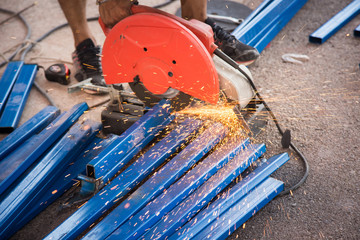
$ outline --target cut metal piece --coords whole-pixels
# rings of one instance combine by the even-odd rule
[[[268,203],[284,189],[284,183],[278,180],[271,178],[269,178],[262,183],[253,190],[245,197],[237,203],[230,209],[225,213],[218,218],[210,225],[202,231],[196,236],[196,239],[225,239],[238,228],[241,226],[251,217]]]
[[[213,124],[201,134],[184,149],[172,159],[149,179],[134,192],[124,201],[89,232],[83,239],[104,239],[112,233],[115,229],[140,210],[148,203],[159,195],[178,179],[218,143],[225,135],[227,131],[225,127],[218,123]]]
[[[359,24],[356,28],[355,30],[354,28],[354,36],[359,37],[360,37],[360,26]]]
[[[22,67],[15,83],[9,96],[0,119],[0,132],[5,133],[9,133],[13,131],[17,126],[20,119],[33,83],[34,82],[38,69],[37,65],[24,64]]]
[[[18,76],[19,73],[24,63],[23,61],[17,61],[13,62],[9,62],[0,80],[0,114],[1,114],[4,107],[7,99]]]
[[[78,118],[82,115],[84,111],[88,109],[88,105],[85,103],[75,105],[72,109],[62,114],[58,117],[45,129],[40,133],[38,135],[34,136],[25,142],[20,149],[12,153],[0,162],[0,169],[6,169],[6,171],[0,172],[0,195],[22,174],[35,162],[36,162],[41,155],[46,152],[51,145],[57,141]]]
[[[43,193],[46,192],[53,182],[58,178],[68,165],[85,147],[98,131],[100,128],[100,123],[91,123],[90,121],[86,121],[82,124],[78,123],[73,126],[69,130],[56,144],[39,162],[9,194],[0,204],[0,229],[3,229],[0,233],[0,238],[7,238],[6,232],[11,229],[14,224],[22,219],[22,217],[32,206],[37,204],[36,198]]]
[[[7,155],[30,137],[39,132],[49,124],[59,115],[60,111],[59,109],[53,106],[47,106],[42,110],[34,116],[19,127],[0,142],[0,161]]]
[[[157,144],[138,159],[130,166],[101,190],[70,217],[49,234],[45,239],[74,239],[99,218],[117,202],[128,193],[133,188],[142,181],[165,161],[171,154],[194,134],[200,126],[200,121],[187,121],[180,125],[167,136]]]
[[[160,220],[163,216],[174,208],[179,203],[212,176],[249,144],[249,139],[243,140],[239,138],[237,139],[231,139],[212,153],[212,154],[205,158],[202,162],[180,179],[177,183],[172,185],[163,193],[156,198],[130,219],[113,232],[107,239],[118,239],[120,238],[124,240],[132,239],[136,239],[144,233],[145,233],[146,229],[150,228]]]
[[[315,43],[322,44],[334,34],[341,28],[350,21],[356,16],[360,13],[360,0],[354,0],[353,2],[349,4],[349,5],[339,12],[323,25],[309,36],[309,41],[313,43]]]
[[[245,107],[250,101],[254,96],[255,94],[247,78],[239,71],[227,63],[217,55],[213,55],[213,60],[217,71],[219,76],[219,84],[220,90],[224,92],[227,98],[231,99],[231,100],[239,103],[241,108]],[[239,65],[239,66],[252,80],[252,76],[248,68],[243,65]]]
[[[290,159],[287,153],[283,153],[272,157],[266,161],[261,163],[261,165],[257,167],[252,171],[244,174],[246,174],[241,181],[229,189],[224,195],[220,197],[200,212],[190,221],[179,230],[172,235],[168,240],[183,239],[190,239],[196,237],[196,235],[212,223],[235,204],[239,201],[251,191],[285,163]]]
[[[178,228],[182,226],[200,210],[204,207],[221,191],[242,173],[250,164],[261,156],[265,151],[265,147],[264,143],[259,145],[250,145],[215,174],[199,188],[175,207],[173,210],[166,215],[155,225],[142,236],[143,239],[164,239],[172,235],[176,230]]]
[[[162,100],[122,134],[117,140],[112,143],[108,150],[102,152],[87,165],[87,176],[96,179],[103,178],[106,174],[109,179],[116,174],[125,163],[122,159],[130,150],[144,139],[148,135],[154,130],[156,130],[156,127],[167,119],[170,114],[170,102],[167,100]]]

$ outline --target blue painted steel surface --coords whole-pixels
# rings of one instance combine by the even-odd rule
[[[200,212],[190,221],[179,230],[170,237],[169,240],[182,239],[189,239],[193,238],[203,229],[204,229],[214,221],[221,215],[227,211],[233,205],[239,201],[245,196],[253,189],[266,179],[275,171],[288,161],[289,157],[287,153],[283,153],[272,157],[264,163],[263,163],[254,170],[247,173],[247,175],[243,177],[243,179],[218,199],[214,201],[211,205],[204,209]]]
[[[158,125],[162,123],[170,114],[170,101],[163,99],[157,105],[152,108],[142,117],[122,134],[117,141],[113,142],[110,148],[109,147],[110,151],[101,152],[98,157],[93,159],[89,164],[93,169],[93,171],[89,177],[94,177],[92,178],[98,179],[104,176],[110,171],[114,174],[119,171],[121,166],[124,164],[121,160],[132,148],[142,140]]]
[[[13,132],[0,142],[0,161],[7,155],[17,147],[29,138],[38,132],[39,132],[44,128],[59,115],[60,111],[59,109],[53,106],[48,106],[42,110],[30,119],[23,124]]]
[[[210,239],[214,240],[221,239],[225,239],[231,234],[239,227],[240,227],[252,216],[268,203],[283,190],[284,186],[283,182],[272,178],[269,178],[263,182],[225,213],[218,218],[210,225],[198,234],[194,239]]]
[[[8,133],[13,131],[17,126],[21,117],[24,108],[34,80],[37,74],[38,66],[36,65],[25,64],[21,69],[16,81],[9,96],[0,119],[0,132],[4,132]]]
[[[124,166],[126,162],[127,163],[134,157],[147,145],[153,140],[156,134],[157,134],[165,128],[170,122],[174,120],[174,115],[170,115],[165,121],[154,128],[152,130],[143,140],[134,147],[121,159],[121,164],[122,162]],[[116,175],[110,171],[108,172],[107,172],[105,176],[101,178],[96,180],[96,179],[84,176],[81,176],[81,193],[85,195],[97,192],[99,190],[109,181],[110,181],[112,175]],[[89,165],[87,165],[87,170],[89,169]],[[107,151],[109,150],[105,150],[103,151]],[[117,139],[119,138],[118,136]]]
[[[184,176],[178,181],[172,185],[168,189],[147,205],[140,211],[111,234],[107,239],[121,239],[125,240],[130,239],[136,239],[144,233],[146,229],[150,228],[164,216],[168,212],[173,209],[173,208],[213,175],[229,161],[249,144],[249,139],[244,140],[240,139],[229,139],[226,144],[220,147]]]
[[[281,30],[307,1],[308,0],[275,0],[273,1],[265,1],[258,9],[256,13],[251,15],[245,22],[235,29],[232,33],[236,38],[245,43],[256,48],[260,53]]]
[[[265,0],[253,11],[252,11],[250,15],[246,17],[242,23],[235,29],[235,31],[239,31],[249,23],[253,21],[253,19],[267,7],[269,7],[267,6],[275,0]]]
[[[334,34],[341,28],[350,21],[357,15],[360,13],[360,0],[355,0],[334,16],[328,21],[313,33],[309,36],[309,41],[313,43],[315,43],[322,44]]]
[[[2,112],[3,108],[15,82],[22,66],[23,66],[24,62],[22,61],[14,61],[16,62],[12,62],[8,63],[7,67],[0,80],[0,115]]]
[[[217,144],[224,136],[227,131],[221,124],[215,123],[207,129],[184,149],[142,185],[115,209],[108,215],[85,236],[84,239],[104,239],[115,229],[126,221],[130,217],[135,214],[144,207],[147,203],[155,198],[159,195],[179,178]]]
[[[26,224],[33,218],[53,202],[64,193],[79,182],[76,178],[80,174],[84,174],[85,170],[86,164],[103,149],[107,147],[107,146],[118,137],[115,135],[109,135],[107,139],[103,139],[96,137],[94,139],[86,148],[86,149],[77,156],[72,163],[69,164],[67,168],[61,176],[49,187],[47,191],[43,194],[36,200],[36,204],[31,207],[28,212],[24,214],[21,220],[13,225],[12,229],[10,229],[14,231],[8,231],[9,235],[12,235]]]
[[[355,30],[354,28],[354,36],[359,37],[360,37],[360,26],[359,24],[356,28]]]
[[[77,120],[88,107],[86,103],[76,104],[71,110],[62,114],[58,117],[45,129],[42,132],[26,141],[19,150],[14,152],[0,162],[0,169],[7,169],[0,172],[0,195],[23,173],[35,162],[36,162],[41,155],[66,132],[69,127]]]
[[[251,41],[250,45],[254,47],[259,51],[263,51],[266,47],[275,37],[283,28],[294,16],[303,6],[307,1],[308,0],[297,0],[292,2],[282,11],[281,15],[268,25],[268,27],[259,33],[258,37]]]
[[[124,196],[133,188],[143,180],[158,167],[182,145],[192,137],[200,126],[200,122],[198,121],[189,120],[180,125],[167,136],[138,159],[118,176],[114,179],[93,197],[71,216],[46,237],[46,239],[73,239],[76,237],[87,228]]]
[[[137,154],[147,145],[154,139],[156,135],[166,127],[170,122],[174,120],[175,116],[174,115],[170,115],[170,116],[156,126],[152,127],[144,138],[136,145],[119,161],[118,162],[115,167],[114,167],[104,175],[101,179],[101,183],[98,188],[102,188],[114,175],[127,163]]]
[[[68,166],[68,165],[85,147],[95,135],[99,131],[93,131],[93,129],[100,129],[100,123],[91,123],[90,121],[86,121],[82,124],[78,123],[73,126],[37,164],[27,175],[9,194],[0,204],[0,238],[4,239],[10,236],[6,232],[10,230],[16,222],[22,219],[23,215],[34,205],[37,205],[36,198],[43,193],[49,190],[48,189],[57,178],[60,177],[63,172]]]
[[[251,145],[248,147],[222,168],[199,188],[179,204],[161,220],[143,235],[140,239],[164,239],[170,236],[175,232],[177,228],[182,226],[200,210],[204,207],[220,192],[246,169],[250,164],[261,156],[265,151],[265,144],[259,145]]]

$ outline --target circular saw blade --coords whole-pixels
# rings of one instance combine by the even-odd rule
[[[131,88],[137,97],[148,107],[152,107],[158,103],[161,99],[166,98],[167,98],[171,99],[171,107],[174,111],[178,111],[183,109],[188,106],[191,102],[193,98],[191,96],[180,91],[172,92],[171,95],[157,95],[152,93],[148,90],[146,88],[141,82],[136,82],[138,83],[131,82],[129,84]]]

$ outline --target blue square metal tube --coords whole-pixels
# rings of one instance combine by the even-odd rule
[[[360,0],[354,0],[353,2],[349,4],[349,5],[339,12],[323,25],[309,36],[309,41],[313,43],[315,43],[322,44],[334,34],[341,28],[350,21],[357,15],[360,13]]]
[[[356,28],[355,30],[354,28],[354,36],[359,37],[360,37],[360,26],[359,24]]]
[[[143,116],[120,136],[118,140],[114,141],[108,151],[103,151],[87,165],[94,170],[90,173],[88,173],[88,177],[92,177],[98,179],[107,175],[109,179],[115,175],[125,163],[121,159],[136,145],[141,141],[170,115],[170,101],[163,99],[156,105],[152,108]]]
[[[73,214],[45,238],[48,239],[74,239],[82,232],[92,224],[131,190],[142,181],[165,161],[169,157],[184,143],[192,138],[202,123],[198,121],[187,120],[172,131],[158,143],[138,159],[130,166],[115,178],[99,192]]]
[[[85,147],[100,129],[100,123],[86,121],[82,124],[78,123],[73,126],[39,162],[26,176],[9,194],[0,204],[0,237],[3,239],[9,237],[5,232],[9,231],[16,222],[20,221],[27,211],[32,208],[33,205],[37,205],[36,198],[43,193],[45,193],[52,184],[62,173],[66,169],[68,165]]]
[[[183,239],[189,239],[193,238],[200,232],[214,221],[221,215],[231,208],[235,203],[239,201],[245,196],[253,189],[270,176],[274,172],[290,159],[287,153],[283,153],[272,157],[252,171],[247,173],[239,183],[232,187],[223,195],[212,203],[208,207],[204,209],[200,212],[190,221],[179,230],[172,235],[168,240]]]
[[[140,210],[148,203],[159,195],[178,179],[208,152],[225,136],[227,129],[218,123],[213,124],[201,134],[184,149],[142,185],[108,215],[87,234],[85,235],[84,239],[105,239],[115,229]]]
[[[204,207],[219,193],[246,169],[250,164],[261,156],[265,152],[266,148],[264,144],[258,145],[250,145],[221,169],[189,196],[176,206],[172,211],[167,214],[156,224],[141,237],[141,239],[164,239],[172,235],[176,230],[178,228],[182,226],[200,210]]]
[[[10,134],[0,142],[0,161],[12,151],[17,148],[17,147],[28,139],[35,134],[39,132],[49,124],[59,115],[60,111],[59,109],[53,106],[47,106],[31,118]]]
[[[20,71],[24,63],[23,61],[14,61],[16,62],[12,62],[8,63],[7,67],[0,80],[0,115],[1,115],[7,99],[17,78]]]
[[[17,126],[21,117],[24,108],[29,94],[34,80],[36,76],[38,70],[38,66],[36,65],[25,64],[21,69],[16,81],[9,96],[0,119],[0,132],[9,133],[13,131]]]
[[[246,196],[218,218],[211,224],[201,231],[194,239],[210,239],[214,240],[225,239],[244,223],[251,217],[268,203],[283,190],[284,186],[283,182],[272,178],[268,178],[259,185]]]
[[[49,147],[65,134],[69,127],[71,127],[76,120],[82,115],[84,111],[88,109],[88,105],[85,103],[75,105],[71,110],[62,114],[58,117],[45,129],[42,132],[25,142],[22,146],[26,151],[20,151],[23,149],[18,149],[0,162],[0,169],[6,169],[6,171],[0,172],[0,195],[20,176],[35,162],[36,162],[41,155],[47,151]]]
[[[136,239],[144,233],[146,229],[150,228],[161,219],[164,215],[170,211],[197,188],[212,176],[249,144],[249,139],[244,140],[239,138],[237,139],[229,139],[224,145],[223,145],[217,149],[210,155],[173,185],[172,185],[163,193],[156,198],[130,219],[112,233],[109,239],[118,239],[120,238],[124,240],[132,239]]]

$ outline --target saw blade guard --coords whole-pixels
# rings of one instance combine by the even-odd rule
[[[255,95],[254,91],[246,77],[239,71],[227,63],[219,57],[217,55],[213,55],[213,60],[215,64],[218,73],[220,89],[226,96],[228,98],[240,104],[240,108],[246,107],[249,102],[253,99]],[[242,65],[238,66],[252,79],[251,73],[246,66]]]
[[[107,84],[132,83],[141,82],[147,89],[155,95],[160,95],[166,93],[169,88],[178,90],[201,100],[214,104],[218,103],[219,93],[219,82],[215,65],[210,54],[213,41],[211,40],[206,48],[203,43],[194,33],[178,21],[172,18],[156,13],[148,13],[137,13],[124,19],[117,24],[109,31],[105,40],[102,52],[102,65],[104,77]]]

